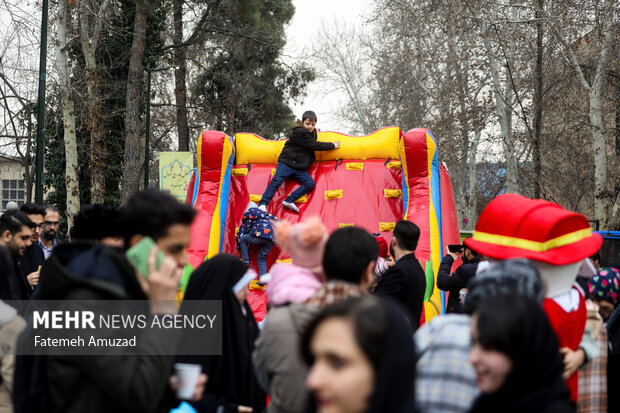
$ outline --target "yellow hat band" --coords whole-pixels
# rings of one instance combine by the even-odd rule
[[[587,238],[592,234],[591,228],[586,228],[549,240],[542,242],[507,236],[474,231],[472,238],[477,241],[494,244],[506,247],[512,247],[537,252],[544,252],[556,248],[572,244]]]

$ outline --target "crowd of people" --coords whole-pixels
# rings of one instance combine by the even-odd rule
[[[259,255],[262,278],[271,308],[259,327],[246,300],[249,282],[258,276],[248,268],[248,248],[265,249],[264,244],[250,241],[237,255],[220,254],[204,262],[191,275],[180,310],[173,305],[187,253],[194,210],[163,193],[150,189],[134,196],[124,208],[92,204],[81,209],[67,242],[57,240],[60,213],[52,206],[25,205],[0,216],[0,253],[1,265],[0,340],[1,358],[0,412],[172,411],[182,402],[175,397],[174,362],[197,364],[203,370],[192,397],[182,408],[203,412],[497,412],[501,411],[574,412],[615,411],[618,402],[612,388],[618,381],[620,273],[613,267],[595,268],[600,239],[585,230],[582,217],[548,202],[507,195],[494,200],[481,215],[476,231],[487,235],[466,239],[460,254],[446,251],[437,276],[437,287],[449,292],[446,313],[420,325],[426,280],[415,253],[421,230],[413,223],[402,219],[395,225],[386,260],[386,240],[359,227],[345,227],[330,233],[317,216],[292,225],[250,205],[241,225],[257,218],[272,233],[268,240],[289,254],[293,262],[276,264],[267,269],[266,253]],[[145,300],[151,316],[189,312],[184,303],[194,300],[219,300],[222,304],[222,355],[173,355],[182,336],[172,331],[147,331],[148,345],[157,347],[157,354],[133,355],[46,356],[43,360],[14,353],[29,325],[21,316],[26,302],[37,300]],[[149,236],[156,245],[149,259],[147,279],[126,259],[124,251]],[[557,247],[545,249],[503,243],[501,236],[522,239],[542,232],[542,225]],[[538,227],[526,229],[506,223],[507,203],[514,208],[513,220]],[[545,209],[546,222],[532,220],[539,209]],[[166,258],[158,268],[155,264],[155,248]],[[492,226],[497,219],[503,219],[504,227]],[[564,237],[582,231],[582,238]]]
[[[182,272],[188,263],[187,253],[195,211],[159,190],[139,191],[123,208],[93,204],[81,208],[66,242],[58,239],[60,213],[56,207],[28,204],[0,215],[0,412],[196,412],[217,413],[248,412],[291,413],[438,412],[620,412],[620,364],[620,274],[617,268],[600,266],[601,237],[591,231],[586,218],[550,202],[510,194],[498,196],[483,210],[473,234],[460,248],[447,249],[438,269],[436,287],[449,294],[444,314],[428,320],[423,316],[425,294],[431,289],[416,253],[421,229],[412,221],[398,220],[388,241],[359,227],[343,227],[330,233],[318,216],[292,224],[266,212],[273,194],[288,176],[301,180],[302,186],[284,201],[284,206],[296,211],[294,201],[315,185],[305,170],[314,160],[314,150],[337,150],[340,142],[316,144],[316,114],[306,112],[279,159],[275,176],[258,205],[250,202],[236,233],[238,255],[220,254],[209,258],[192,272],[181,303],[176,302]],[[25,355],[15,351],[33,331],[25,310],[37,300],[133,300],[141,302],[150,318],[191,313],[191,302],[209,300],[221,301],[221,355],[181,354],[178,349],[184,335],[176,330],[145,329],[134,354]],[[258,324],[247,301],[248,285],[254,280],[265,286],[270,308],[264,320]],[[177,363],[197,365],[201,372],[189,396],[180,401],[175,389],[182,383],[173,366]],[[128,252],[150,238],[152,242],[144,268],[128,258]],[[268,266],[268,257],[276,244],[292,261]],[[250,249],[258,248],[258,274],[249,269]]]

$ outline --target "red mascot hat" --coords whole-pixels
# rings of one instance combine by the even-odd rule
[[[493,199],[482,212],[478,220],[473,236],[465,241],[466,246],[482,254],[495,259],[505,259],[522,257],[555,265],[565,265],[577,262],[598,252],[602,244],[602,239],[599,234],[593,233],[585,216],[564,209],[557,204],[543,200],[534,200],[515,194],[503,194]]]

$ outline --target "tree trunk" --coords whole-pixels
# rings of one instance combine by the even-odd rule
[[[502,90],[499,67],[498,63],[492,51],[489,36],[490,29],[486,25],[483,29],[483,38],[485,45],[493,82],[496,110],[499,120],[506,166],[506,184],[508,193],[519,193],[518,177],[518,173],[512,129],[512,113],[506,106],[506,102],[510,103],[512,86],[506,89],[506,98],[502,94]]]
[[[514,37],[509,37],[507,42],[506,57],[506,64],[508,68],[505,75],[505,103],[504,107],[507,124],[506,135],[504,136],[506,165],[507,193],[519,193],[520,189],[518,163],[513,132],[513,111],[511,107],[514,103],[514,96],[517,92],[513,87],[509,72],[515,67],[513,55],[516,49]],[[512,19],[517,21],[517,10],[514,6],[511,10]]]
[[[96,21],[96,30],[90,34],[90,24],[88,12],[84,6],[84,2],[80,2],[80,37],[81,47],[85,61],[88,98],[88,113],[89,117],[88,128],[90,132],[90,162],[91,190],[90,197],[91,203],[103,203],[105,196],[105,179],[107,152],[106,142],[104,133],[102,100],[100,96],[99,84],[100,80],[95,55],[100,33],[100,22]],[[100,5],[100,10],[105,8],[107,2],[105,1]]]
[[[175,83],[176,117],[178,136],[178,151],[189,151],[189,136],[188,117],[186,104],[187,100],[186,77],[187,68],[186,67],[186,49],[183,45],[174,49]],[[183,8],[184,0],[173,0],[174,39],[173,40],[174,44],[179,45],[183,43]]]
[[[74,219],[80,208],[78,170],[78,162],[75,123],[74,103],[71,94],[71,87],[68,69],[68,55],[66,50],[67,42],[67,19],[66,0],[60,0],[58,3],[57,37],[56,44],[57,66],[61,88],[61,103],[63,115],[64,139],[66,163],[66,197],[68,229],[72,228]]]
[[[600,220],[601,229],[606,229],[609,210],[607,188],[607,168],[606,141],[604,131],[603,116],[602,91],[601,87],[594,86],[589,93],[590,101],[590,121],[592,129],[592,134],[594,154],[594,165],[595,169],[594,176],[595,185],[594,204],[594,209],[595,217]]]
[[[538,0],[538,7],[536,11],[537,45],[537,51],[535,71],[535,77],[536,81],[534,99],[534,136],[532,157],[534,166],[534,198],[539,199],[542,197],[541,181],[542,179],[542,158],[541,151],[543,104],[543,52],[544,54],[543,41],[544,31],[542,19],[542,13],[544,6],[544,0]]]
[[[30,154],[32,149],[32,120],[31,107],[32,106],[28,105],[24,108],[26,109],[27,129],[27,143],[25,163],[26,198],[26,202],[32,202],[32,196],[33,180],[34,176],[31,169],[32,158]]]
[[[601,27],[598,28],[603,37],[600,54],[597,62],[595,75],[591,86],[586,78],[573,48],[560,34],[559,25],[554,25],[553,32],[557,39],[561,42],[580,83],[588,91],[589,101],[589,118],[592,131],[592,140],[594,156],[594,165],[595,169],[594,176],[595,185],[594,192],[594,218],[599,220],[601,228],[606,229],[610,215],[615,209],[617,200],[612,199],[611,192],[608,188],[607,175],[607,164],[606,143],[603,116],[603,102],[605,98],[605,91],[613,43],[616,31],[614,24],[614,0],[607,0],[603,6],[604,13]]]
[[[620,192],[617,192],[615,201],[612,206],[608,221],[608,229],[613,230],[620,230]]]
[[[597,64],[597,69],[592,86],[589,92],[590,104],[590,110],[589,114],[592,130],[594,157],[595,177],[594,210],[596,219],[600,220],[601,228],[606,229],[615,201],[612,197],[608,187],[607,172],[607,162],[605,128],[603,120],[603,101],[605,97],[609,64],[610,64],[614,35],[616,31],[613,24],[613,0],[607,0],[605,7],[606,12],[602,29],[603,39],[600,55]]]
[[[456,121],[452,124],[459,143],[456,146],[459,152],[457,162],[456,174],[452,176],[456,192],[455,197],[457,211],[460,228],[465,222],[464,218],[471,219],[468,215],[466,190],[467,186],[468,157],[469,141],[469,131],[466,114],[468,109],[467,99],[467,77],[466,68],[462,67],[466,64],[456,57],[462,54],[456,49],[459,42],[459,36],[453,31],[457,24],[453,24],[455,15],[451,14],[449,19],[448,30],[449,38],[447,42],[448,55],[453,57],[453,61],[450,67],[454,70],[455,86],[457,91],[459,110],[458,127]]]
[[[125,157],[124,162],[121,195],[121,201],[123,205],[139,190],[140,180],[140,172],[143,165],[141,161],[141,121],[140,116],[143,70],[143,61],[146,39],[146,25],[147,17],[145,6],[142,1],[136,1],[136,12],[134,22],[134,31],[129,68],[126,98],[125,125]]]
[[[469,160],[468,164],[469,168],[469,191],[468,214],[468,221],[465,229],[474,229],[478,218],[477,207],[477,153],[478,145],[480,140],[481,132],[478,128],[474,132],[474,138],[469,148]]]

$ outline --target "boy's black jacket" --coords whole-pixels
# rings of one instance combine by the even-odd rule
[[[293,131],[285,145],[277,161],[297,170],[305,170],[316,160],[314,151],[322,151],[335,149],[335,145],[330,142],[317,142],[317,134],[316,129],[311,133],[304,128],[302,121],[297,121],[293,127]]]

